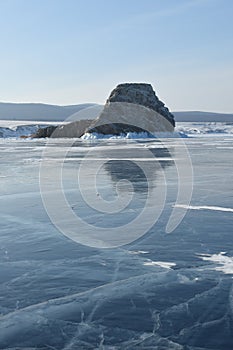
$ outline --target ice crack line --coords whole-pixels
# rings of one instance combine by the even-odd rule
[[[174,207],[186,209],[195,210],[211,210],[218,211],[229,212],[233,212],[233,208],[226,207],[212,206],[196,206],[188,205],[176,204]]]

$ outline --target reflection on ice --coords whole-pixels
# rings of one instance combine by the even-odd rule
[[[117,183],[122,180],[128,180],[133,186],[135,192],[148,192],[148,182],[152,183],[152,186],[156,186],[156,181],[158,176],[161,176],[161,170],[169,166],[174,165],[174,161],[172,157],[167,148],[150,148],[148,153],[145,153],[147,156],[147,158],[143,157],[141,159],[139,150],[134,150],[129,153],[128,158],[122,160],[118,159],[113,159],[106,161],[104,165],[104,169],[109,173],[113,182]],[[125,155],[125,150],[121,150],[123,151],[118,151],[118,158],[120,154],[122,159]],[[132,155],[137,155],[138,157],[132,159]],[[149,152],[150,157],[148,157]]]

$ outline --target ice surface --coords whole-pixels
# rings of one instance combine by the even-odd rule
[[[232,233],[233,221],[232,176],[233,160],[231,135],[224,133],[218,134],[205,135],[183,139],[173,138],[160,140],[152,139],[130,140],[74,140],[71,146],[69,140],[52,140],[47,161],[48,168],[47,177],[48,191],[56,194],[55,180],[64,149],[68,151],[62,174],[62,185],[67,202],[74,213],[90,224],[102,228],[118,227],[119,235],[124,233],[122,226],[134,220],[146,204],[149,188],[153,199],[150,203],[156,210],[159,198],[153,195],[166,184],[166,197],[161,215],[151,228],[139,239],[119,248],[103,249],[82,245],[69,239],[56,229],[45,210],[41,198],[39,182],[39,172],[47,140],[25,140],[4,138],[0,140],[1,159],[0,176],[0,219],[0,349],[73,349],[84,350],[93,349],[220,350],[229,350],[233,348],[233,238]],[[177,178],[176,159],[181,158],[184,144],[188,149],[192,162],[194,177],[191,203],[180,203],[187,212],[181,224],[170,235],[164,232],[177,198]],[[111,214],[92,209],[81,196],[78,177],[79,164],[87,165],[84,172],[86,176],[85,195],[98,207],[102,198],[113,206],[121,205],[115,200],[132,198],[129,204],[118,213]],[[95,192],[88,186],[91,175],[100,160],[104,162],[96,177],[97,188]],[[144,164],[145,174],[131,161],[130,157]],[[143,150],[148,150],[154,157],[154,163],[149,157],[142,159]],[[182,186],[189,186],[189,179],[184,177]],[[59,197],[54,196],[54,207]]]

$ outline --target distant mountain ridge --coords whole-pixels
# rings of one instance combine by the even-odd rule
[[[219,113],[210,112],[196,111],[185,111],[179,112],[172,112],[175,117],[176,122],[233,122],[233,114]]]
[[[62,121],[64,120],[73,114],[78,112],[82,110],[97,105],[93,103],[89,103],[74,105],[62,106],[45,104],[41,103],[10,103],[0,102],[0,120],[21,120],[28,121],[26,120],[34,121],[32,120],[39,121]]]
[[[80,119],[94,119],[101,110],[102,106],[94,103],[88,103],[73,105],[68,105],[64,106],[54,105],[39,103],[12,103],[0,102],[0,120],[4,120],[45,121],[62,121],[66,119],[70,116],[78,112],[83,111],[80,115]],[[233,122],[233,114],[219,113],[210,112],[194,111],[171,112],[175,117],[176,122]],[[83,110],[90,108],[84,112]]]

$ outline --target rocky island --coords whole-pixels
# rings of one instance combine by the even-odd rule
[[[39,129],[37,133],[32,137],[52,137],[56,138],[63,137],[80,137],[87,133],[96,133],[106,135],[125,135],[130,132],[145,132],[149,133],[164,132],[174,132],[175,123],[174,116],[170,113],[168,108],[164,104],[156,95],[151,85],[144,83],[125,83],[123,84],[119,84],[111,93],[100,115],[94,120],[79,120],[56,128],[52,127],[48,127],[43,129]]]

